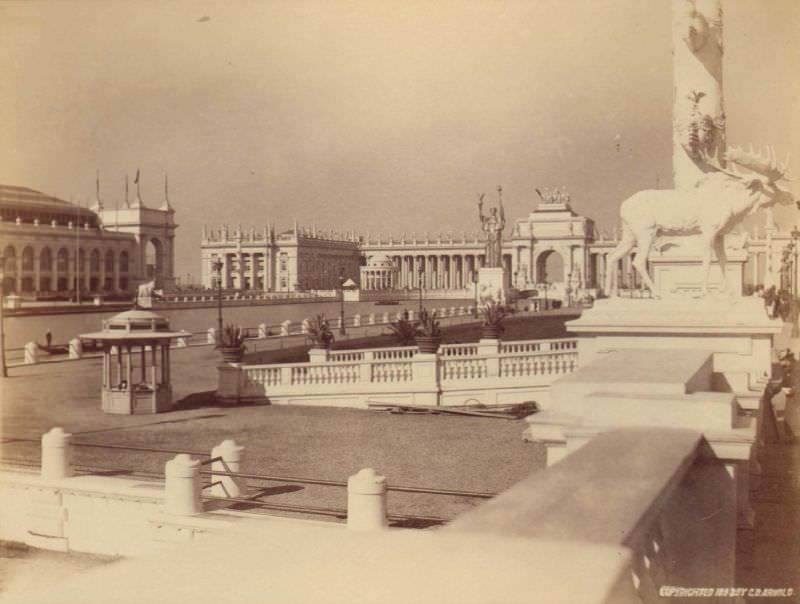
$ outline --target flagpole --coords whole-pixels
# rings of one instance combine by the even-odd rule
[[[75,270],[75,278],[76,300],[77,304],[81,305],[80,280],[80,266],[79,262],[80,240],[80,200],[76,204],[76,234],[74,262]]]

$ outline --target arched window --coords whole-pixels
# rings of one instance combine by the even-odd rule
[[[127,251],[122,251],[120,254],[119,264],[120,262],[120,272],[129,272],[129,256]]]
[[[40,255],[40,271],[52,271],[52,261],[53,263],[52,253],[49,247],[46,247],[41,250]]]
[[[68,272],[69,264],[69,256],[68,252],[65,247],[58,250],[56,263],[57,269],[61,274]]]
[[[31,246],[27,246],[23,249],[22,256],[22,271],[34,271],[34,251]]]
[[[90,273],[98,273],[100,270],[100,253],[98,249],[93,249],[90,255]]]
[[[106,251],[104,259],[105,269],[106,273],[112,273],[114,269],[114,251],[110,249]]]
[[[14,247],[10,245],[7,245],[3,252],[3,256],[5,260],[5,271],[6,275],[11,274],[16,274],[17,267],[16,264],[16,251]]]

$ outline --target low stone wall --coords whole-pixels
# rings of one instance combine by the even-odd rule
[[[656,603],[670,586],[703,589],[734,586],[736,493],[734,481],[699,432],[664,429],[629,429],[603,433],[559,464],[534,474],[438,531],[386,529],[385,512],[386,480],[366,469],[347,483],[358,499],[348,506],[349,531],[334,524],[220,513],[164,514],[167,503],[153,484],[108,477],[74,477],[47,484],[35,476],[5,472],[0,475],[0,538],[30,536],[31,526],[41,528],[41,507],[9,514],[8,495],[18,503],[60,495],[68,546],[88,547],[93,541],[96,552],[145,555],[107,565],[36,595],[47,604],[159,601],[295,601],[307,603],[401,601],[426,603],[559,602],[574,604]]]
[[[355,407],[365,409],[370,403],[412,405],[485,405],[508,404],[535,401],[547,407],[549,385],[558,378],[577,369],[577,344],[574,338],[542,341],[524,341],[502,344],[497,340],[483,340],[479,343],[447,345],[435,354],[423,354],[408,348],[355,350],[338,352],[318,351],[308,363],[253,365],[230,364],[219,366],[218,400],[225,403],[254,402]]]

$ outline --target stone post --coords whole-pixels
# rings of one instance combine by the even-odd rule
[[[389,323],[390,321],[390,317],[388,312],[384,312],[382,316],[382,322],[385,323]]]
[[[221,362],[217,365],[218,377],[218,386],[215,397],[220,404],[234,405],[240,403],[240,389],[242,381],[242,369],[240,363],[227,363]]]
[[[440,366],[439,356],[435,353],[418,353],[411,358],[412,368],[412,385],[414,392],[414,404],[418,404],[435,406],[439,404],[440,382],[439,372]]]
[[[282,336],[287,336],[291,333],[290,332],[291,321],[287,320],[286,320],[281,323],[280,334]]]
[[[212,459],[220,456],[221,460],[212,462],[211,469],[215,471],[238,473],[241,469],[244,447],[236,444],[235,440],[225,440],[219,445],[213,448],[211,452]],[[212,486],[212,495],[220,497],[239,497],[247,491],[246,482],[243,478],[216,475],[212,474],[212,482],[218,481],[222,484]]]
[[[309,327],[310,323],[308,318],[304,318],[301,324],[301,333],[306,334],[309,332]]]
[[[314,346],[308,350],[309,361],[311,363],[322,363],[328,361],[329,349]]]
[[[72,476],[71,455],[71,451],[70,444],[71,434],[67,433],[60,427],[55,427],[41,437],[41,478],[47,480],[60,480]]]
[[[499,355],[500,343],[499,339],[488,339],[480,338],[478,345],[478,355],[487,359],[487,377],[499,377]]]
[[[356,314],[353,318],[353,327],[360,327],[361,325],[361,316],[360,314]]]
[[[202,512],[201,490],[200,473],[199,475],[200,462],[191,458],[188,454],[179,454],[165,464],[165,476],[164,509],[165,513],[175,515],[195,515]]]
[[[387,486],[385,477],[378,475],[373,468],[365,468],[349,478],[348,482],[347,529],[362,530],[378,530],[387,527]]]
[[[376,321],[375,319],[375,315],[374,313],[370,313],[368,317],[368,324],[370,325],[374,325]]]
[[[258,338],[262,338],[262,339],[267,337],[267,327],[265,323],[260,323],[258,326]]]
[[[74,338],[69,341],[69,359],[80,359],[82,356],[82,346],[81,342],[79,338]]]
[[[37,363],[38,359],[38,348],[35,342],[30,342],[25,345],[24,350],[24,364],[33,364]]]
[[[207,343],[210,344],[216,344],[216,330],[213,326],[207,330]]]

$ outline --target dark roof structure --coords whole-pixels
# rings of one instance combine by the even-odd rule
[[[87,208],[80,207],[72,203],[26,187],[7,185],[0,185],[0,214],[4,220],[14,221],[18,216],[22,221],[27,223],[37,219],[44,223],[54,220],[59,223],[64,223],[69,220],[74,221],[77,216],[81,217],[81,223],[89,222],[90,226],[96,226],[100,223],[98,217],[94,212]]]

